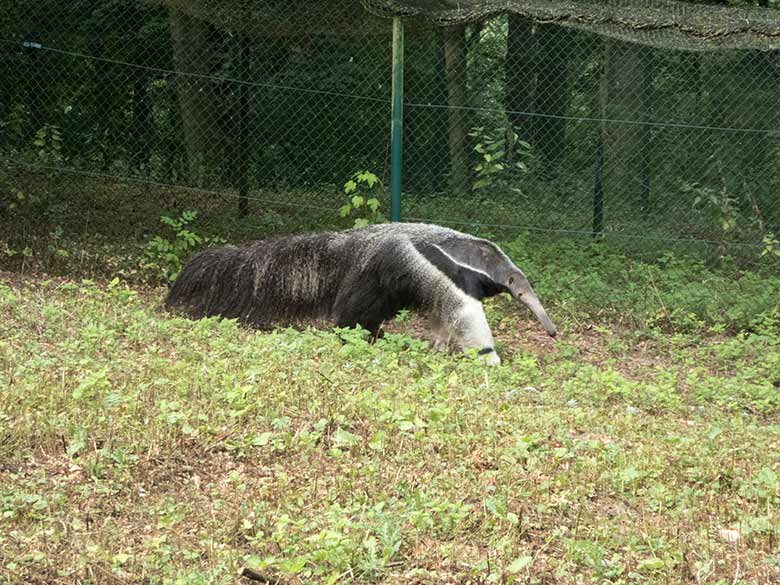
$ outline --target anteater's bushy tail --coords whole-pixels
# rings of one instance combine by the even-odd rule
[[[166,309],[175,309],[195,318],[218,316],[226,318],[235,318],[245,323],[258,327],[264,326],[269,319],[260,315],[255,300],[255,269],[253,261],[252,250],[248,247],[225,246],[205,250],[188,261],[171,287],[165,302]]]

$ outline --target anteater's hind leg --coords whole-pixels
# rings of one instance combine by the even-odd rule
[[[380,290],[378,286],[364,286],[339,295],[336,301],[333,313],[333,319],[337,327],[353,327],[359,325],[370,333],[370,341],[372,342],[384,335],[382,328],[383,323],[394,316],[394,306],[387,293]]]

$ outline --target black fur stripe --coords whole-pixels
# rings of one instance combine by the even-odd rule
[[[414,245],[418,251],[430,262],[448,277],[459,288],[468,295],[480,301],[487,297],[492,297],[503,292],[510,292],[508,288],[492,279],[489,275],[482,271],[474,269],[469,266],[456,262],[450,257],[438,246],[425,242]]]

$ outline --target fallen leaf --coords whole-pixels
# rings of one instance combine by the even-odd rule
[[[740,540],[741,536],[738,530],[723,528],[719,528],[718,533],[719,537],[725,542],[732,544],[736,544]]]

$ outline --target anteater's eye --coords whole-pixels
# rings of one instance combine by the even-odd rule
[[[514,283],[514,277],[509,277],[508,282],[509,286],[510,285]]]

